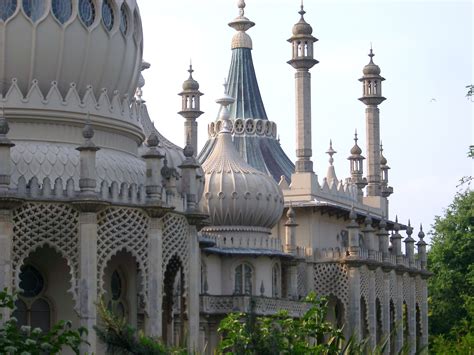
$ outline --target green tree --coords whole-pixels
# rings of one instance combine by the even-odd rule
[[[44,332],[38,328],[32,328],[28,326],[23,326],[19,327],[15,318],[10,318],[3,323],[0,327],[0,354],[16,354],[29,355],[52,354],[58,354],[68,348],[78,354],[80,345],[85,342],[82,337],[86,334],[86,328],[81,328],[74,330],[70,322],[62,321],[58,323],[48,332]],[[14,307],[15,298],[5,290],[0,293],[0,314],[6,309],[12,311]]]
[[[159,339],[148,336],[129,325],[124,318],[114,315],[105,305],[103,301],[98,304],[98,310],[102,324],[94,328],[99,338],[106,346],[107,353],[117,355],[183,355],[188,353],[183,349],[171,349],[164,345]]]
[[[256,316],[251,312],[247,314],[243,313],[232,313],[222,320],[218,330],[222,337],[217,354],[260,355],[287,354],[296,355],[319,354],[323,355],[356,354],[383,354],[387,343],[386,339],[374,349],[369,349],[368,338],[359,342],[352,338],[346,342],[342,331],[327,321],[327,301],[323,298],[317,298],[314,294],[310,294],[306,300],[311,306],[301,318],[292,318],[286,311],[282,311],[273,316]],[[403,348],[402,354],[409,353]]]
[[[439,216],[435,218],[432,235],[432,247],[428,254],[428,266],[433,275],[429,280],[430,308],[430,333],[433,337],[431,342],[432,348],[444,346],[451,341],[453,346],[464,341],[470,341],[471,350],[474,351],[473,335],[474,307],[474,191],[467,190],[457,194],[453,202],[446,210],[444,216]],[[438,351],[433,348],[434,352],[443,353]]]

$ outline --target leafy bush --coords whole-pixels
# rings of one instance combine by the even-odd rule
[[[27,326],[23,326],[19,327],[16,319],[12,317],[4,322],[0,327],[0,354],[7,354],[37,355],[42,354],[57,354],[68,348],[78,354],[80,345],[84,343],[83,337],[87,332],[86,328],[73,329],[71,322],[62,321],[58,323],[48,332],[44,332],[40,329]],[[6,289],[0,293],[0,311],[8,310],[13,311],[14,309],[15,297],[8,293]]]

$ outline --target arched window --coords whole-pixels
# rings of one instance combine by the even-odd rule
[[[26,15],[34,22],[35,22],[43,15],[45,7],[44,0],[23,0],[23,9]]]
[[[239,264],[235,269],[235,281],[234,294],[241,294],[252,295],[252,269],[250,265],[246,264]]]
[[[119,271],[115,270],[111,275],[110,284],[110,291],[111,299],[108,304],[108,309],[116,315],[121,318],[126,317],[125,297],[124,282]]]
[[[95,6],[93,2],[93,0],[79,0],[79,13],[80,17],[83,22],[87,27],[91,26],[94,22],[96,13]]]
[[[104,0],[103,4],[102,5],[102,21],[105,27],[108,31],[112,30],[114,23],[114,13],[112,5],[110,1],[111,0]]]
[[[44,279],[40,272],[34,267],[30,265],[22,267],[20,275],[20,288],[22,291],[19,298],[15,303],[15,310],[12,315],[17,318],[19,326],[27,325],[33,328],[39,328],[45,331],[49,331],[51,324],[51,308],[49,302],[42,296],[45,289],[45,284]]]
[[[280,297],[280,271],[278,263],[273,266],[272,273],[272,296],[276,298]]]
[[[129,23],[129,18],[127,9],[125,3],[123,3],[120,10],[121,15],[120,26],[120,30],[123,35],[125,35],[128,33]]]
[[[71,0],[52,0],[52,11],[55,18],[62,24],[69,20],[72,14],[72,4]]]
[[[17,7],[17,0],[4,0],[0,1],[0,19],[4,21],[5,21],[13,15]]]

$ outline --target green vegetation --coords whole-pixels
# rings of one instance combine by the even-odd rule
[[[141,331],[134,328],[127,324],[126,320],[115,315],[105,307],[104,302],[100,302],[98,306],[98,310],[102,325],[95,327],[95,330],[100,340],[106,345],[107,353],[117,355],[184,355],[188,353],[183,349],[172,349],[167,347],[161,343],[160,339],[147,336]]]
[[[62,321],[57,324],[48,332],[44,332],[38,328],[33,329],[28,326],[23,326],[19,327],[15,318],[11,318],[4,321],[0,328],[0,354],[7,354],[37,355],[44,354],[58,354],[68,348],[78,354],[80,345],[84,343],[83,336],[87,333],[83,327],[73,331],[71,323]],[[12,312],[14,308],[15,297],[5,290],[0,293],[0,314],[7,310]]]
[[[431,249],[428,254],[428,263],[429,269],[434,275],[429,279],[430,336],[430,348],[433,353],[440,354],[474,354],[474,213],[474,192],[469,189],[456,195],[453,202],[446,210],[444,216],[435,218]]]

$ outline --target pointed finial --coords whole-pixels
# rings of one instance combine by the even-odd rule
[[[153,147],[157,147],[159,143],[159,139],[156,133],[157,132],[153,132],[148,136],[147,141],[147,143],[148,147],[152,148]]]
[[[370,62],[373,63],[373,58],[375,55],[373,52],[372,43],[371,41],[370,50],[368,55],[370,58]]]
[[[299,11],[299,13],[301,16],[302,19],[303,17],[306,12],[304,11],[304,7],[303,0],[301,2],[300,8],[302,9]]]
[[[383,152],[383,143],[381,140],[380,145],[380,150],[382,154]]]
[[[89,141],[94,137],[94,131],[90,123],[90,114],[88,111],[86,118],[86,122],[82,131],[83,138]]]
[[[192,63],[190,60],[189,70],[188,68],[189,75],[190,73],[189,79],[192,79],[192,74],[194,71],[192,67]]]
[[[9,125],[5,118],[4,106],[5,105],[1,104],[0,109],[0,135],[5,136],[8,134],[9,130],[10,130]]]
[[[355,129],[354,140],[357,145],[358,140],[358,136],[357,129]]]
[[[400,226],[398,222],[398,216],[396,216],[395,221],[393,228],[396,233],[398,233],[400,229]]]
[[[354,208],[354,205],[352,205],[351,210],[349,215],[349,219],[354,222],[355,222],[355,221],[357,217],[357,215]]]
[[[193,156],[194,154],[194,149],[191,143],[191,136],[189,133],[187,136],[186,145],[183,150],[183,153],[186,158],[189,158]]]
[[[330,157],[329,162],[331,166],[332,166],[334,162],[333,155],[337,153],[333,148],[332,143],[332,138],[330,141],[330,145],[328,151],[326,152]]]
[[[423,227],[421,223],[420,226],[420,230],[418,234],[418,238],[419,236],[420,240],[423,240],[424,236],[425,238],[425,233],[423,231]]]
[[[410,218],[408,221],[408,225],[406,231],[406,232],[408,236],[408,237],[412,237],[411,236],[413,233],[413,227],[412,229]]]

